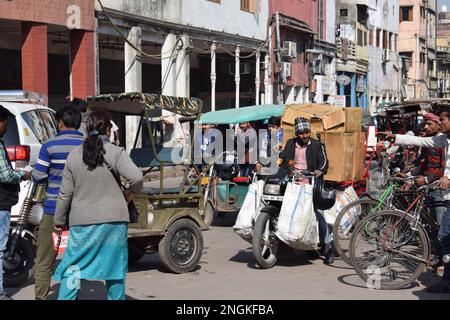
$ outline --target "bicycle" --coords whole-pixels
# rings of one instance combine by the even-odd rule
[[[366,194],[367,198],[354,201],[345,206],[339,213],[336,218],[333,228],[333,239],[336,252],[344,262],[351,265],[351,261],[348,255],[350,238],[355,225],[362,219],[366,217],[369,213],[392,208],[396,205],[401,209],[401,203],[404,197],[413,193],[405,191],[402,191],[402,186],[416,178],[416,177],[401,178],[395,177],[390,177],[389,179],[390,183],[382,194],[379,199],[375,199]]]
[[[435,181],[431,184],[418,188],[414,200],[404,211],[390,209],[372,213],[356,224],[354,231],[350,240],[350,257],[353,267],[360,278],[367,283],[368,287],[379,289],[387,289],[394,290],[403,288],[414,282],[427,267],[431,251],[431,243],[430,236],[435,238],[438,228],[437,224],[425,208],[439,203],[428,204],[425,200],[431,190],[437,188],[439,181]]]

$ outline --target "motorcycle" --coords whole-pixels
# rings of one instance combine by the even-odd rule
[[[257,263],[260,267],[265,269],[273,267],[276,263],[279,250],[281,243],[289,246],[280,240],[276,235],[279,216],[284,196],[288,183],[300,179],[308,179],[314,186],[314,177],[313,172],[294,170],[286,174],[280,174],[267,178],[265,182],[263,194],[261,196],[262,209],[260,211],[254,225],[252,240],[252,244],[253,254]],[[317,248],[311,248],[312,251]]]
[[[36,184],[30,182],[26,198],[24,199],[17,222],[12,222],[12,226],[6,248],[3,262],[4,280],[5,287],[16,287],[21,286],[27,282],[32,276],[34,262],[36,255],[37,226],[30,221],[34,205],[43,203],[45,195],[45,185]]]

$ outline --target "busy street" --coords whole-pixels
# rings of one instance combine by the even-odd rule
[[[450,300],[450,23],[449,0],[39,0],[0,0],[0,304],[29,300],[114,300],[239,301],[250,301],[248,305],[222,305],[224,314],[274,314],[271,305],[252,303],[267,300]],[[201,315],[206,317],[216,309],[176,305],[176,315]]]
[[[337,259],[332,267],[324,265],[322,259],[311,260],[301,252],[297,252],[293,255],[284,254],[275,268],[261,271],[255,264],[250,244],[239,238],[232,229],[236,216],[232,215],[217,221],[212,230],[204,233],[205,240],[204,253],[198,266],[193,272],[177,275],[165,272],[161,267],[157,255],[149,255],[145,257],[129,270],[127,277],[126,299],[165,300],[313,300],[319,299],[346,300],[410,300],[449,299],[447,294],[438,295],[425,292],[424,287],[438,277],[430,273],[424,274],[413,287],[402,290],[391,291],[369,290],[356,274],[351,267]],[[88,281],[81,283],[84,289],[80,295],[80,300],[103,299],[106,293],[104,285],[97,281]],[[15,300],[34,299],[34,290],[33,281],[20,288],[12,288],[8,290]],[[59,285],[52,281],[50,299],[56,299]]]

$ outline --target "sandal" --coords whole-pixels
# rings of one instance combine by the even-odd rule
[[[450,282],[446,281],[442,281],[438,283],[437,283],[426,288],[426,291],[432,293],[450,293]]]

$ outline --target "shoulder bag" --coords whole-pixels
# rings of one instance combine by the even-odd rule
[[[139,219],[139,213],[137,209],[133,200],[131,200],[128,204],[128,208],[130,223],[137,223]],[[115,173],[111,166],[104,159],[104,162],[106,165],[108,169],[113,176],[119,186],[119,187],[122,191],[126,189],[124,185],[122,183],[119,176]]]

